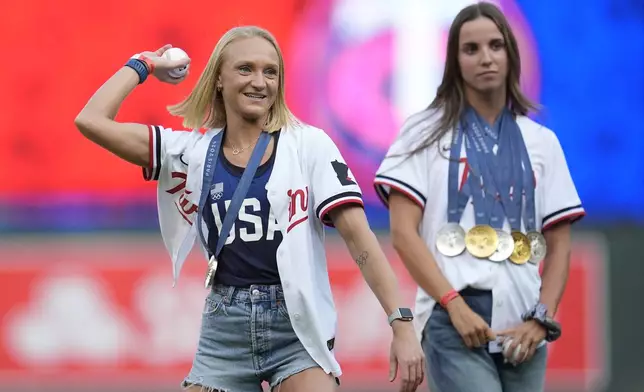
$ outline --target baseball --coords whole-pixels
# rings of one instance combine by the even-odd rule
[[[163,57],[169,60],[178,60],[183,59],[188,57],[187,53],[181,49],[176,47],[172,47],[163,53]],[[168,71],[168,74],[173,78],[179,78],[183,77],[186,73],[190,65],[182,67],[173,69]]]
[[[510,353],[508,352],[512,339],[507,339],[503,344],[503,354],[505,358],[509,361],[513,363],[516,363],[519,358],[519,357],[521,350],[521,344],[518,344],[514,351],[514,353]]]

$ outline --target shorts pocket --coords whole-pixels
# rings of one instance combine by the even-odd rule
[[[281,299],[277,301],[277,305],[278,313],[287,320],[291,321],[290,320],[290,315],[289,317],[288,311],[285,300],[283,299]]]
[[[225,297],[220,294],[211,291],[205,300],[204,306],[202,312],[202,316],[205,318],[212,318],[225,311],[225,306],[224,301]]]

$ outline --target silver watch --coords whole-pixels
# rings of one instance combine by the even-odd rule
[[[414,319],[413,312],[408,308],[397,308],[388,318],[388,322],[390,325],[396,320],[407,321],[411,321]]]

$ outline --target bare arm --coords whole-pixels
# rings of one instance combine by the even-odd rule
[[[541,292],[539,301],[547,306],[549,318],[554,316],[566,286],[569,271],[571,244],[571,222],[562,222],[544,231],[548,251],[544,263]],[[503,350],[514,354],[510,356],[512,362],[517,363],[529,361],[533,356],[540,344],[546,337],[547,333],[546,328],[532,319],[514,328],[499,332],[500,336],[512,339],[509,345]]]
[[[335,207],[330,213],[334,225],[344,240],[352,257],[360,269],[367,283],[376,296],[388,317],[396,309],[401,307],[402,301],[396,277],[375,235],[370,228],[364,211],[361,207],[354,205]]]
[[[390,222],[393,245],[400,256],[405,266],[418,285],[438,302],[441,298],[453,288],[442,273],[427,246],[418,231],[423,212],[419,206],[406,196],[392,188],[389,198]]]
[[[115,118],[122,103],[138,84],[139,80],[138,74],[131,68],[124,66],[102,85],[76,117],[75,124],[82,134],[95,143],[123,159],[139,166],[146,167],[150,166],[150,147],[149,142],[150,134],[148,126],[135,123],[116,123]],[[156,51],[142,53],[154,67],[154,76],[161,81],[173,84],[177,84],[184,80],[187,74],[180,78],[173,79],[168,77],[167,70],[187,65],[190,59],[170,60],[160,57],[172,45],[165,45]]]
[[[331,210],[330,214],[332,221],[347,245],[348,249],[362,273],[365,280],[379,301],[387,316],[402,305],[402,301],[396,277],[375,235],[370,228],[363,208],[355,205],[339,206]],[[416,337],[412,323],[396,320],[392,324],[394,339],[391,350],[390,361],[390,382],[396,378],[397,369],[401,369],[402,391],[415,391],[424,378],[424,359],[420,343]]]
[[[149,166],[149,131],[146,125],[131,123],[119,123],[114,120],[122,103],[138,84],[139,78],[136,72],[128,67],[123,67],[99,88],[75,119],[75,125],[85,137],[123,159],[134,164],[145,167]]]
[[[545,231],[544,236],[546,240],[548,251],[544,263],[540,301],[548,307],[548,314],[551,318],[555,315],[566,286],[569,273],[571,246],[571,225],[568,221],[557,225]]]
[[[389,198],[390,223],[394,247],[400,256],[409,273],[421,288],[438,302],[444,296],[453,289],[451,285],[444,276],[424,241],[419,235],[418,228],[422,218],[422,209],[406,196],[392,189]],[[480,316],[472,311],[460,295],[447,303],[447,310],[454,326],[461,336],[468,347],[478,347],[496,338],[489,326]]]
[[[350,253],[361,271],[366,282],[379,301],[387,316],[402,305],[402,301],[396,277],[375,235],[370,228],[363,208],[355,205],[348,205],[335,208],[330,211],[332,221],[347,245]],[[397,369],[401,369],[402,391],[415,391],[424,378],[424,360],[423,353],[411,322],[396,320],[392,323],[393,337],[390,359],[390,382],[396,378]]]

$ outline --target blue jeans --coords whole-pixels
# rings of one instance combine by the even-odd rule
[[[502,353],[489,354],[486,346],[470,350],[464,343],[461,337],[452,324],[447,311],[439,305],[436,305],[423,331],[422,343],[427,362],[430,388],[432,392],[540,392],[544,391],[547,352],[546,344],[537,349],[532,359],[515,367],[509,363],[504,364]],[[467,288],[462,293],[464,300],[473,311],[481,316],[490,325],[493,301],[491,292]]]
[[[182,387],[198,385],[209,391],[213,389],[228,392],[262,392],[261,381],[267,381],[273,388],[290,376],[318,365],[310,356],[297,337],[292,327],[286,306],[282,289],[280,285],[266,286],[254,285],[249,288],[238,288],[227,286],[215,285],[206,300],[203,312],[201,331],[197,350],[190,373],[183,382]]]

